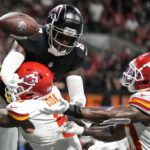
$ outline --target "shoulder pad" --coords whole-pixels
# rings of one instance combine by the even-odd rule
[[[135,107],[136,107],[144,112],[149,115],[150,115],[150,94],[147,92],[139,92],[131,96],[130,100],[129,101],[129,105],[131,105]]]
[[[22,104],[21,106],[19,102],[11,102],[6,108],[8,112],[9,115],[13,118],[17,120],[21,121],[25,120],[29,118],[29,115],[26,111],[27,107],[26,109],[24,109]]]
[[[47,104],[43,101],[39,100],[28,100],[22,101],[24,100],[19,100],[17,101],[11,102],[6,108],[8,112],[11,116],[17,120],[24,120],[29,118],[29,116],[37,111],[39,111],[41,107],[43,107]]]

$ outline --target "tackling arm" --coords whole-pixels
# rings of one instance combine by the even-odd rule
[[[99,140],[101,140],[107,142],[117,141],[122,139],[126,136],[124,128],[124,125],[117,125],[101,126],[98,124],[93,125],[95,126],[88,127],[90,128],[80,126],[74,122],[73,121],[69,121],[65,126],[64,128],[64,132],[74,134],[87,136],[91,136]]]
[[[13,44],[11,49],[7,56],[5,58],[2,64],[1,69],[1,77],[3,81],[6,84],[4,85],[8,85],[10,80],[12,80],[13,75],[15,72],[20,66],[23,62],[25,58],[25,54],[23,49],[17,42],[16,40]]]
[[[132,106],[125,106],[111,107],[110,109],[104,110],[99,109],[95,108],[81,108],[77,106],[73,105],[70,105],[68,110],[64,113],[67,115],[69,115],[80,118],[84,118],[95,122],[101,122],[101,121],[113,118],[127,118],[131,119],[131,122],[136,122],[141,121],[146,123],[150,122],[150,117],[138,109]]]
[[[18,69],[25,59],[25,55],[23,51],[23,48],[16,42],[18,41],[15,41],[12,46],[12,48],[8,54],[5,58],[1,66],[1,78],[5,85],[7,86],[8,92],[10,92],[13,100],[15,100],[15,98],[14,94],[16,93],[16,89],[18,88],[18,84],[19,82],[17,74],[15,74],[16,70]]]
[[[124,129],[124,125],[119,125],[115,126],[107,126],[109,127],[102,126],[96,127],[84,128],[84,131],[82,135],[89,136],[91,136],[99,140],[107,142],[111,142],[120,140],[124,138],[125,136],[126,138],[126,135]]]

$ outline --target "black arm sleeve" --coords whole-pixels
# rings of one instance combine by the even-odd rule
[[[78,118],[83,118],[83,116],[82,116],[80,107],[75,105],[70,105],[66,112],[63,114],[70,116],[72,116]]]

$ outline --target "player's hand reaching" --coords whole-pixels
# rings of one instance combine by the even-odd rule
[[[84,127],[79,126],[79,125],[72,121],[70,121],[64,126],[63,131],[63,132],[68,133],[80,135],[82,135],[84,131]]]

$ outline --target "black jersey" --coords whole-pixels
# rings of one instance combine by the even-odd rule
[[[44,27],[40,29],[42,30],[42,32],[29,39],[25,40],[22,40],[18,41],[20,45],[24,48],[26,54],[26,58],[25,61],[34,61],[39,62],[45,65],[51,69],[55,75],[55,81],[58,80],[60,80],[65,74],[78,68],[81,67],[84,62],[86,54],[86,50],[82,44],[78,43],[76,47],[74,47],[72,51],[68,54],[64,56],[55,56],[48,52],[49,45],[48,44],[48,38],[45,27]]]
[[[25,40],[20,40],[18,41],[20,45],[24,48],[26,54],[26,58],[25,61],[34,61],[39,62],[45,65],[51,69],[51,70],[55,75],[55,81],[60,79],[65,76],[65,74],[78,68],[82,66],[84,62],[86,54],[87,53],[85,48],[83,44],[78,43],[76,47],[74,47],[72,51],[68,54],[64,56],[60,56],[58,57],[53,55],[48,52],[49,45],[48,44],[48,37],[45,28],[42,28],[42,32],[29,39]],[[8,103],[10,102],[10,98],[9,95],[6,95],[5,90],[5,86],[3,82],[1,80],[0,82],[0,94],[6,101]]]

